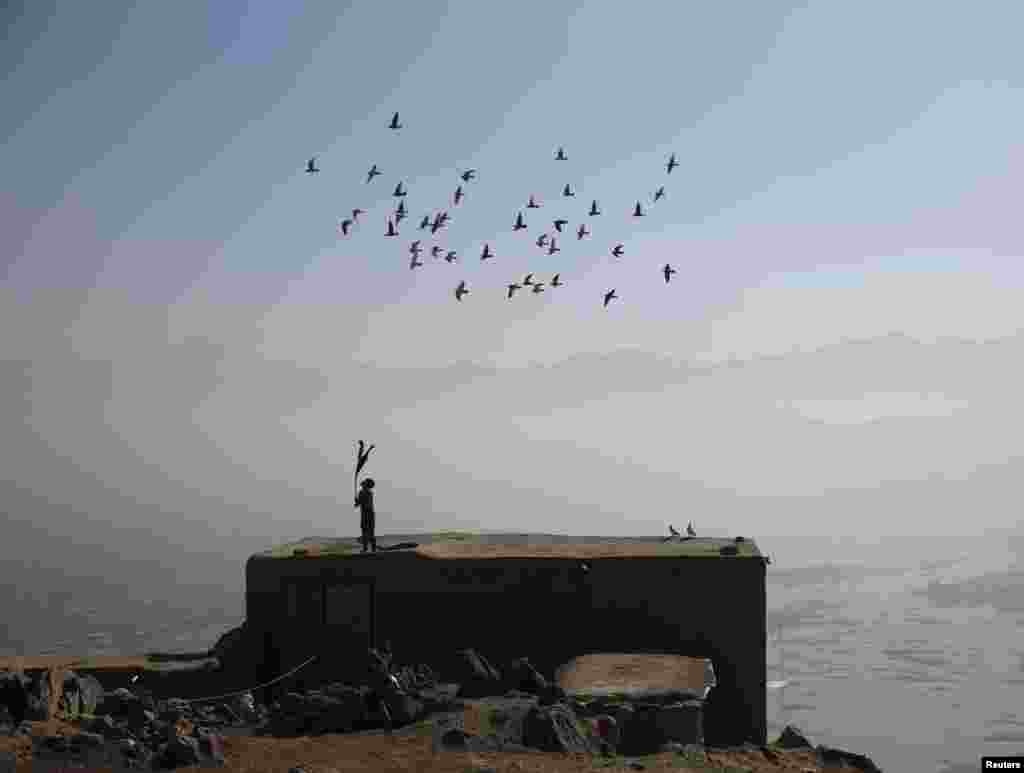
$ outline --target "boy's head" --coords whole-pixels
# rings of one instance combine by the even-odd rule
[[[366,478],[362,480],[361,485],[363,488],[372,489],[375,485],[375,481],[371,478]]]

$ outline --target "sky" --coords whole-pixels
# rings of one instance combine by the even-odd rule
[[[1024,370],[1024,231],[1018,226],[1024,164],[1020,3],[1007,2],[563,2],[350,2],[23,2],[4,5],[0,54],[0,506],[5,561],[35,561],[51,545],[64,563],[91,550],[177,562],[184,551],[213,561],[287,538],[358,532],[350,495],[356,438],[378,445],[366,471],[376,478],[379,533],[461,528],[595,534],[663,534],[669,522],[724,536],[966,534],[1013,528],[1024,459],[1019,398]],[[453,265],[429,256],[411,271],[407,252],[422,214],[448,208],[452,219],[435,241],[460,255]],[[593,230],[583,241],[567,233],[555,257],[532,245],[559,215]],[[528,271],[545,283],[558,271],[564,286],[505,299],[505,286]],[[409,191],[399,238],[383,237],[399,180]],[[450,199],[467,168],[479,170],[458,207]],[[337,224],[355,206],[366,211],[347,238]],[[471,293],[458,303],[452,290],[463,279]],[[660,269],[668,261],[678,271],[666,285]],[[530,227],[512,233],[520,210]],[[303,173],[312,155],[322,172]],[[384,175],[365,183],[371,163]],[[496,258],[478,260],[485,241]],[[396,110],[404,128],[386,128]]]

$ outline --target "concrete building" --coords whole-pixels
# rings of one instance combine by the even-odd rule
[[[717,683],[705,706],[705,739],[712,744],[766,743],[766,561],[752,540],[696,538],[665,542],[659,538],[582,537],[550,535],[487,535],[451,533],[404,538],[406,547],[361,555],[357,540],[307,540],[254,555],[246,564],[246,625],[263,644],[261,670],[270,678],[317,655],[316,663],[301,672],[308,681],[355,678],[366,667],[365,649],[390,641],[398,661],[433,663],[460,648],[475,648],[498,666],[525,655],[548,677],[561,665],[580,655],[613,652],[671,654],[712,659]],[[380,546],[394,545],[395,538],[379,537]]]

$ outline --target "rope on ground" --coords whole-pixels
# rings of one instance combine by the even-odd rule
[[[186,699],[182,702],[189,703],[193,703],[224,699],[237,696],[270,686],[291,676],[316,659],[319,655],[313,655],[305,661],[287,672],[267,682],[251,687],[231,692],[224,694],[200,698]]]

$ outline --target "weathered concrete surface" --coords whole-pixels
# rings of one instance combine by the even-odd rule
[[[703,549],[675,555],[574,558],[547,556],[429,558],[413,549],[354,555],[329,551],[288,558],[280,551],[253,556],[246,564],[246,620],[264,640],[263,671],[270,678],[318,653],[320,659],[295,680],[344,679],[365,664],[365,647],[391,640],[398,659],[429,663],[460,648],[475,648],[501,667],[516,657],[528,657],[545,676],[552,678],[556,669],[576,656],[604,652],[665,653],[712,658],[718,683],[709,700],[704,732],[708,743],[766,743],[765,563],[752,540],[746,540],[737,556],[721,556]],[[556,541],[586,553],[585,545],[643,543],[639,539],[562,537],[546,535],[473,535],[472,539],[516,546]],[[394,541],[382,535],[380,545]]]

